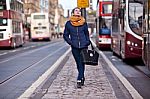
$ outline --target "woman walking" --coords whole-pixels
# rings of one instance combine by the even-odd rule
[[[77,8],[77,7],[72,10],[72,15],[69,20],[69,21],[66,22],[65,27],[64,33],[63,36],[66,42],[70,45],[72,49],[72,53],[76,63],[78,72],[77,83],[77,88],[82,88],[80,87],[84,85],[84,83],[85,77],[84,79],[85,64],[83,62],[82,55],[80,54],[82,49],[88,48],[88,45],[90,45],[90,42],[88,28],[87,23],[86,23],[84,18],[81,16],[81,12],[79,8]]]

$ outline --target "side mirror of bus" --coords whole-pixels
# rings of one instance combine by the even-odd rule
[[[125,18],[124,17],[124,9],[120,8],[118,10],[118,17],[121,19]]]

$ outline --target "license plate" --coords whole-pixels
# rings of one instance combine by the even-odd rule
[[[39,40],[43,40],[43,38],[38,38]]]
[[[0,39],[3,39],[3,33],[0,33]]]
[[[38,31],[37,30],[36,34],[42,34],[42,32]]]

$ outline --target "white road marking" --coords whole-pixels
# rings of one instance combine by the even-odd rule
[[[129,92],[133,98],[134,99],[143,99],[143,98],[137,91],[130,83],[118,70],[111,62],[105,55],[102,51],[98,51],[99,53],[104,59],[108,64],[108,65],[112,70],[117,77],[119,78],[122,83],[126,88]],[[96,47],[95,45],[96,45],[91,39],[92,44]]]
[[[21,49],[16,49],[18,50],[14,50],[8,51],[4,53],[0,54],[0,56],[5,55],[9,53],[18,52],[16,51],[21,51]],[[29,49],[29,47],[24,47],[26,48],[22,48],[25,49]]]
[[[62,46],[64,47],[61,47],[53,52],[54,53],[51,53],[44,57],[42,59],[35,63],[31,66],[30,66],[19,73],[13,75],[13,77],[8,80],[15,79],[13,78],[19,75],[22,74],[27,70],[28,70],[33,67],[37,65],[43,61],[47,59],[53,55],[54,55],[66,47],[67,46]]]
[[[22,49],[26,50],[24,49],[29,49],[31,47],[26,47]]]
[[[35,46],[31,46],[31,48],[37,47]]]
[[[111,56],[111,58],[116,58],[116,56]]]
[[[17,55],[13,57],[9,58],[6,60],[1,61],[0,63],[8,62],[9,61],[21,56],[29,54],[37,51],[43,49],[53,46],[58,43],[54,43],[54,44],[49,45],[36,49],[33,50],[29,52],[19,55]],[[60,43],[59,41],[58,44]]]
[[[12,50],[11,50],[9,51],[8,52],[8,53],[12,53]]]
[[[122,61],[120,58],[119,61]]]
[[[18,50],[11,50],[13,51],[9,51],[12,52],[16,52]]]
[[[1,54],[0,55],[1,56],[9,53],[5,52]]]
[[[21,51],[21,49],[15,49],[17,50],[12,50],[7,52],[3,52],[5,53],[0,54],[0,56],[5,55],[9,53],[18,52],[16,51]],[[31,46],[23,48],[23,50],[36,47],[37,46],[42,45],[42,44],[38,44],[35,46]],[[4,62],[6,62],[5,60]],[[43,45],[44,45],[45,44],[43,44]],[[0,63],[1,63],[1,62],[0,61]]]
[[[43,74],[41,74],[43,75],[39,77],[39,79],[32,84],[20,97],[17,98],[20,99],[29,99],[32,94],[33,94],[37,87],[38,88],[49,76],[53,75],[52,74],[58,67],[62,61],[67,55],[71,50],[71,48],[69,48],[55,63]]]
[[[117,69],[111,62],[104,54],[102,51],[99,51],[99,55],[100,53],[101,55],[105,60],[108,64],[108,65],[112,70],[114,73],[120,80],[129,92],[133,98],[134,99],[143,99],[143,98],[137,91],[130,83]]]
[[[119,61],[117,60],[113,58],[112,61]]]

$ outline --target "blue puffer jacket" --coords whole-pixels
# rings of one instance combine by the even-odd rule
[[[90,46],[90,42],[88,28],[87,23],[82,24],[84,25],[78,26],[73,26],[70,21],[67,21],[65,27],[64,33],[63,36],[66,42],[70,45],[75,48],[84,48],[88,47],[89,44]]]

